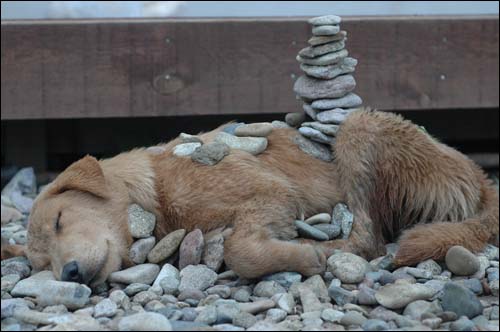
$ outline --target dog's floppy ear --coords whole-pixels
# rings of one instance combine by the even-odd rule
[[[83,158],[69,166],[69,167],[56,178],[53,184],[52,193],[57,194],[70,190],[76,190],[88,193],[101,198],[106,199],[109,197],[109,193],[104,176],[103,172],[98,162],[94,157],[88,155]]]

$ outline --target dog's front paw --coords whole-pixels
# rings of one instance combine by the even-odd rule
[[[307,277],[315,275],[324,273],[326,270],[326,263],[327,259],[325,255],[322,250],[313,246],[308,246],[308,253],[305,257],[301,257],[302,261],[300,263],[300,267],[298,272]]]

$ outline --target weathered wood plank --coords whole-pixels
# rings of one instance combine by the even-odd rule
[[[310,37],[310,28],[304,18],[284,19],[265,19],[182,20],[42,21],[23,21],[1,22],[1,119],[132,117],[152,116],[279,113],[300,110],[300,103],[296,101],[292,91],[293,79],[301,74],[294,57]],[[368,105],[382,110],[416,110],[458,108],[499,108],[499,69],[498,16],[445,17],[368,17],[346,18],[343,27],[349,32],[348,51],[360,61],[355,76],[358,83],[357,91]]]

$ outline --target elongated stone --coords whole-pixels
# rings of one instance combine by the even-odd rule
[[[295,222],[295,226],[297,227],[298,231],[301,236],[306,238],[310,238],[321,241],[325,241],[329,240],[329,239],[328,235],[318,229],[314,228],[314,227],[309,225],[304,222],[297,220]]]
[[[351,92],[344,96],[340,98],[334,99],[323,99],[315,100],[311,105],[314,109],[323,110],[329,110],[337,108],[348,108],[357,107],[362,104],[362,99],[356,94]]]
[[[315,120],[317,120],[317,114],[318,112],[312,108],[310,104],[303,104],[303,109],[306,114],[312,119]]]
[[[224,132],[219,132],[215,138],[215,142],[223,143],[227,144],[230,148],[235,149],[243,150],[252,154],[255,155],[259,154],[264,151],[267,147],[268,142],[266,138],[262,137],[239,137],[228,134]]]
[[[334,52],[339,51],[345,48],[345,42],[342,40],[336,42],[325,44],[320,46],[312,47],[310,46],[303,49],[298,53],[301,57],[308,58],[315,58],[322,55]]]
[[[306,137],[307,137],[317,142],[325,144],[329,144],[332,142],[332,138],[315,129],[308,127],[301,127],[300,129],[299,127],[299,132]]]
[[[340,124],[344,122],[351,113],[358,109],[346,110],[340,108],[336,109],[322,112],[318,113],[318,114],[317,118],[319,122],[326,124]]]
[[[327,162],[331,162],[333,159],[332,151],[326,146],[310,140],[306,138],[301,135],[297,135],[293,138],[293,142],[305,153],[313,157],[321,160]]]
[[[326,135],[332,136],[336,136],[337,133],[339,129],[338,125],[325,124],[318,122],[306,122],[301,125],[304,127],[310,127],[319,131],[325,134]]]
[[[344,40],[347,36],[347,32],[343,30],[338,33],[334,35],[328,36],[314,36],[309,39],[308,42],[311,46],[314,46],[321,45],[335,41]]]
[[[315,100],[315,99],[332,98],[337,98],[342,97],[352,91],[357,86],[353,76],[349,75],[343,75],[331,80],[321,80],[305,76],[301,76],[294,84],[294,90],[296,94],[303,98]]]
[[[339,63],[342,59],[347,57],[349,53],[346,49],[343,49],[336,52],[329,53],[312,59],[308,58],[305,58],[299,55],[298,54],[296,58],[300,63],[304,63],[310,65],[321,66],[325,66]]]
[[[331,215],[327,213],[321,213],[310,217],[311,218],[306,219],[305,222],[310,225],[322,224],[323,223],[330,223],[331,221]]]
[[[312,32],[313,35],[318,36],[333,35],[337,34],[340,30],[340,27],[337,25],[319,25],[321,26],[317,26],[313,27]]]
[[[155,245],[155,246],[149,253],[147,257],[149,262],[154,263],[158,263],[163,260],[169,257],[176,252],[184,237],[187,232],[183,229],[177,230],[167,235]]]
[[[300,66],[301,70],[305,72],[309,76],[321,79],[332,79],[338,76],[354,72],[357,64],[357,60],[350,57],[346,57],[337,63],[330,65],[325,66],[311,65],[303,63]]]
[[[308,24],[309,23],[316,26],[327,25],[338,25],[341,21],[341,17],[340,17],[336,15],[325,15],[323,16],[315,17],[308,20]]]

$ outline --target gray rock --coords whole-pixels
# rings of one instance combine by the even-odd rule
[[[12,261],[2,266],[1,271],[2,278],[3,277],[12,274],[19,275],[20,279],[24,279],[30,275],[31,270],[29,266],[23,262],[17,261]]]
[[[321,16],[312,18],[308,20],[308,23],[318,26],[325,25],[338,25],[341,21],[341,17],[334,15],[324,15],[326,16]]]
[[[169,320],[162,315],[157,313],[146,312],[144,313],[139,313],[124,317],[120,320],[118,326],[119,330],[124,331],[173,331]]]
[[[359,304],[362,305],[370,305],[370,306],[378,304],[377,299],[376,301],[375,295],[376,291],[371,288],[367,287],[366,285],[360,284],[359,288],[359,292],[357,295],[357,299]]]
[[[254,295],[260,297],[265,297],[270,298],[274,295],[280,293],[286,293],[286,289],[277,282],[275,281],[260,281],[255,287],[253,291]]]
[[[306,122],[301,125],[304,127],[310,127],[319,131],[326,135],[332,136],[336,136],[339,129],[339,126],[337,125],[323,124],[319,122]]]
[[[181,270],[185,267],[189,265],[198,265],[201,261],[201,259],[204,247],[204,238],[202,233],[200,229],[195,229],[195,230],[187,234],[183,240],[180,246],[179,253],[179,269]]]
[[[180,277],[179,270],[171,264],[165,264],[160,271],[153,284],[153,286],[161,286],[165,294],[170,294],[174,295],[177,293],[180,282]]]
[[[193,135],[191,135],[186,133],[182,133],[179,135],[179,139],[180,139],[182,143],[198,143],[203,144],[203,142],[200,137]]]
[[[340,29],[338,25],[319,25],[321,26],[317,26],[313,27],[312,32],[313,35],[316,36],[326,36],[333,35],[337,34],[340,30]]]
[[[129,229],[131,233],[134,238],[142,238],[151,237],[152,233],[155,226],[156,219],[155,215],[143,209],[138,204],[133,204],[128,207],[128,221]]]
[[[353,73],[357,64],[357,60],[351,57],[346,57],[338,61],[338,62],[331,65],[323,66],[325,65],[310,65],[305,63],[301,63],[300,68],[304,72],[309,76],[319,79],[330,80],[342,75]]]
[[[191,156],[193,161],[204,165],[212,166],[218,164],[226,156],[230,154],[230,149],[228,145],[223,143],[215,142],[212,142],[205,144],[195,150]]]
[[[329,295],[338,305],[342,306],[348,303],[354,303],[356,300],[356,296],[351,292],[344,289],[340,287],[331,285],[328,290],[329,294]]]
[[[237,149],[245,151],[253,155],[257,155],[263,152],[267,147],[268,142],[266,138],[262,137],[239,137],[228,134],[224,132],[219,132],[215,138],[215,142],[223,143],[227,145],[232,149]]]
[[[341,50],[345,48],[345,43],[343,40],[339,40],[341,41],[338,41],[314,47],[309,46],[309,47],[304,48],[298,53],[301,57],[306,58],[314,58],[322,55]]]
[[[296,112],[298,113],[289,113],[285,116],[285,120],[288,125],[292,127],[297,127],[302,123],[305,121],[305,117],[304,113],[300,112]]]
[[[21,245],[25,245],[27,242],[27,230],[22,230],[15,233],[12,238],[15,242],[17,244]]]
[[[11,292],[11,295],[16,297],[23,296],[37,297],[37,303],[41,306],[46,306],[63,304],[70,309],[77,309],[83,307],[87,302],[92,291],[87,286],[71,282],[64,282],[52,280],[40,280],[33,277],[19,281]]]
[[[459,246],[454,246],[449,249],[446,255],[445,260],[447,266],[450,271],[457,275],[461,275],[466,276],[471,275],[475,273],[479,270],[480,266],[478,258],[468,250],[466,248]]]
[[[224,260],[224,239],[223,235],[219,233],[214,235],[207,239],[207,240],[202,258],[202,263],[208,267],[216,272],[220,269]]]
[[[246,123],[231,123],[223,128],[223,132],[225,132],[232,135],[235,135],[235,132],[236,128],[237,128],[245,124]]]
[[[340,324],[346,326],[350,326],[354,325],[359,326],[363,325],[367,320],[361,313],[354,311],[349,311],[340,319]]]
[[[311,119],[316,120],[317,120],[317,115],[318,111],[314,110],[311,106],[310,104],[304,103],[303,105],[303,109],[306,115],[307,114]]]
[[[33,167],[26,167],[19,170],[9,182],[2,190],[1,195],[4,196],[10,197],[12,193],[16,192],[22,195],[26,195],[34,197],[37,193],[36,186],[36,179]]]
[[[336,224],[341,226],[343,236],[341,237],[344,239],[348,239],[351,231],[354,218],[353,215],[345,204],[340,203],[335,206],[332,215],[332,224]]]
[[[250,303],[241,303],[240,302],[239,307],[242,312],[247,312],[253,314],[257,314],[266,310],[274,308],[277,304],[272,300],[259,300],[261,301],[257,301]]]
[[[318,117],[317,115],[318,120],[322,123],[329,124],[340,124],[344,122],[352,112],[358,110],[356,109],[344,109],[339,108],[331,110],[330,110],[318,113]]]
[[[499,294],[499,280],[497,279],[498,280],[493,280],[490,282],[489,283],[489,287],[491,291],[492,295],[498,298]]]
[[[494,260],[498,261],[499,259],[499,248],[493,245],[489,244],[488,243],[483,251],[483,254],[490,260]]]
[[[214,324],[217,320],[217,310],[215,306],[208,306],[200,312],[198,316],[195,320],[195,322],[202,323],[210,325]]]
[[[33,205],[34,200],[32,198],[25,196],[18,192],[12,192],[9,198],[10,198],[12,205],[18,210],[22,213],[26,214],[30,213],[31,210]]]
[[[328,271],[334,275],[344,283],[358,283],[363,280],[365,275],[370,269],[369,264],[367,261],[360,257],[350,253],[339,253],[331,256],[328,260]]]
[[[20,309],[32,309],[34,308],[34,304],[30,301],[29,301],[22,299],[14,298],[12,299],[2,299],[1,302],[1,318],[2,320],[9,317],[13,316],[15,310]]]
[[[330,299],[326,285],[323,279],[320,275],[315,275],[310,277],[304,281],[303,285],[309,287],[318,298],[321,302],[330,302]]]
[[[478,256],[479,264],[480,266],[477,272],[470,276],[471,278],[475,278],[480,279],[484,278],[486,274],[486,269],[490,266],[490,262],[487,257],[483,256]]]
[[[68,313],[68,309],[63,305],[56,305],[52,306],[49,306],[44,308],[42,312],[47,313],[52,313],[60,315]]]
[[[431,298],[436,292],[434,289],[420,284],[391,284],[384,286],[377,290],[375,297],[377,299],[378,303],[389,309],[398,309],[403,308],[410,303],[419,300],[426,300]]]
[[[351,92],[344,96],[340,98],[336,99],[321,99],[313,101],[311,105],[314,109],[321,110],[328,110],[338,108],[349,108],[358,107],[362,105],[362,99],[356,94]]]
[[[316,228],[324,233],[328,235],[329,239],[332,240],[339,236],[341,232],[341,228],[337,225],[333,224],[319,224],[314,226]]]
[[[99,317],[113,317],[117,312],[118,307],[117,307],[116,303],[115,303],[109,299],[104,299],[95,306],[94,315],[94,317],[98,318]]]
[[[130,300],[129,298],[124,291],[120,290],[113,290],[109,295],[109,299],[112,301],[119,307],[126,309],[130,307]]]
[[[294,88],[295,93],[301,97],[309,99],[332,98],[336,98],[344,96],[356,88],[356,82],[352,76],[353,75],[343,75],[330,80],[321,80],[306,76],[299,77],[295,83]]]
[[[329,162],[333,160],[332,152],[328,147],[318,143],[310,140],[306,138],[301,135],[295,135],[293,138],[293,142],[305,153],[313,157],[326,162]]]
[[[156,242],[155,237],[151,236],[134,242],[130,248],[129,254],[129,258],[136,264],[141,264],[145,262],[148,254],[154,246]]]
[[[475,329],[475,323],[470,320],[466,317],[462,317],[456,321],[451,323],[449,328],[453,331],[474,331]]]
[[[490,320],[499,320],[499,308],[498,306],[494,306],[491,311],[490,314]]]
[[[257,323],[257,318],[253,315],[249,313],[244,312],[240,312],[234,316],[233,319],[232,324],[243,328],[248,329]]]
[[[10,292],[21,279],[20,275],[16,274],[7,274],[7,275],[1,277],[1,291],[4,292]]]
[[[223,285],[216,285],[206,290],[207,294],[211,295],[215,294],[219,296],[221,298],[225,299],[229,298],[231,294],[231,290],[230,287]]]
[[[438,263],[431,259],[429,259],[418,264],[417,267],[419,269],[425,270],[430,272],[433,275],[439,275],[442,273],[442,269],[440,265]]]
[[[173,152],[174,155],[178,157],[187,157],[192,155],[194,151],[202,145],[201,143],[183,143],[174,147]]]
[[[306,219],[305,222],[310,225],[322,224],[326,223],[330,223],[332,218],[329,213],[322,213],[309,217],[311,218]]]
[[[407,305],[403,312],[404,315],[409,317],[415,320],[423,320],[422,316],[425,314],[432,314],[436,315],[443,312],[441,305],[436,301],[430,302],[428,301],[418,300],[413,302],[412,302]]]
[[[299,132],[304,136],[314,141],[324,144],[331,144],[333,141],[332,137],[330,137],[315,129],[308,127],[301,127],[300,129],[299,127]]]
[[[234,317],[240,312],[240,309],[237,303],[228,302],[226,303],[221,303],[216,305],[217,315],[217,319],[216,323],[219,324],[223,324],[230,323],[232,322]]]
[[[184,290],[193,288],[194,289],[198,289],[202,291],[214,285],[214,284],[217,279],[217,275],[215,272],[204,265],[195,265],[197,266],[190,265],[183,269],[180,273],[181,280],[179,288],[181,292]]]
[[[273,129],[272,125],[269,123],[253,123],[251,124],[247,124],[236,128],[235,133],[236,136],[243,137],[247,136],[254,137],[266,137],[270,135]]]
[[[276,120],[274,121],[271,122],[271,123],[274,129],[288,129],[292,128],[285,122]],[[299,114],[303,114],[301,113],[296,113]]]
[[[466,288],[451,282],[448,282],[443,289],[443,294],[441,298],[441,304],[444,311],[450,311],[454,312],[459,316],[466,316],[472,318],[481,314],[483,309],[482,305],[473,292]]]
[[[137,283],[132,283],[125,288],[124,291],[128,296],[133,296],[139,292],[148,290],[150,287],[151,286],[147,284]]]
[[[480,296],[483,292],[483,288],[480,280],[471,278],[472,279],[464,279],[455,281],[455,283],[464,287],[470,290],[475,294]]]
[[[126,284],[139,283],[144,283],[150,285],[154,281],[158,274],[160,269],[157,264],[140,264],[142,265],[137,265],[124,270],[118,271],[111,273],[108,279],[109,282],[113,282]]]
[[[296,304],[294,299],[292,295],[288,293],[280,293],[282,294],[277,294],[273,296],[273,300],[275,300],[277,306],[281,309],[285,311],[289,314],[291,314],[294,310]]]
[[[341,319],[344,315],[344,313],[340,311],[328,308],[326,309],[324,309],[321,314],[321,319],[322,319],[327,322],[330,322],[335,323],[340,322]]]
[[[492,267],[494,268],[489,268],[486,270],[487,274],[488,281],[490,282],[495,280],[499,280],[499,268],[497,267]]]
[[[296,60],[302,64],[310,65],[315,66],[330,66],[334,64],[339,64],[343,59],[347,57],[349,53],[346,49],[343,49],[338,51],[330,53],[314,58],[307,58],[297,55]],[[326,96],[325,98],[333,98],[335,97]]]
[[[278,323],[284,320],[287,316],[287,312],[281,309],[278,309],[275,308],[268,310],[266,314],[266,320],[271,322],[274,323]]]
[[[169,257],[176,252],[186,233],[185,229],[180,229],[168,234],[161,240],[160,240],[150,252],[147,257],[149,262],[154,263],[158,263]]]
[[[347,37],[347,32],[342,30],[343,31],[341,31],[335,35],[327,36],[314,36],[309,39],[308,42],[311,46],[316,46],[325,44],[336,41],[343,40]]]
[[[177,278],[173,277],[164,277],[160,282],[159,284],[163,290],[164,294],[174,295],[178,294],[180,282],[180,278],[178,276]]]
[[[147,290],[149,291],[143,291],[138,293],[133,297],[132,301],[141,305],[142,306],[146,305],[148,302],[156,300],[159,300],[160,296],[155,293],[151,291]]]
[[[281,273],[277,273],[263,277],[263,281],[274,281],[281,285],[283,287],[289,289],[292,284],[296,282],[300,282],[302,278],[301,274],[294,272],[279,272]]]
[[[320,241],[325,241],[329,240],[329,239],[328,235],[319,230],[314,227],[309,225],[304,222],[297,220],[294,223],[297,228],[299,235],[305,238],[309,238],[314,239]]]
[[[390,330],[390,328],[389,324],[381,320],[378,320],[370,319],[365,321],[362,325],[362,329],[366,331],[379,331]]]

